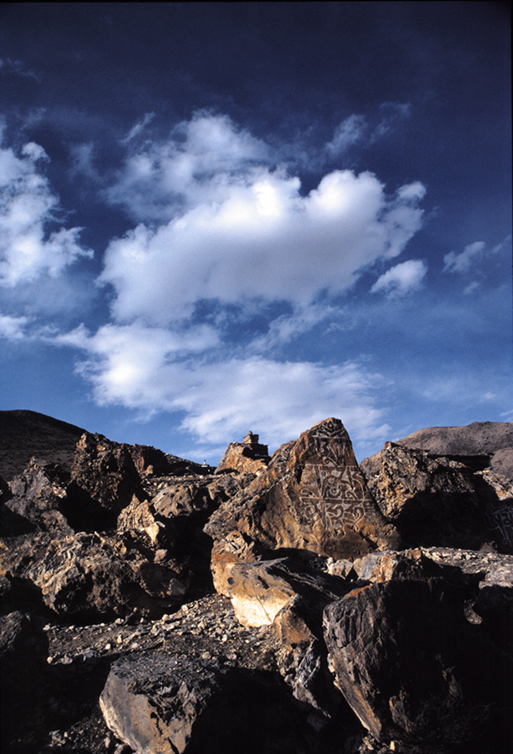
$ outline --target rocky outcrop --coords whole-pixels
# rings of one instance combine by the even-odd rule
[[[71,472],[71,482],[69,492],[70,504],[67,511],[67,516],[75,529],[96,529],[115,528],[118,515],[131,501],[134,496],[143,501],[146,496],[140,478],[133,461],[129,446],[112,442],[101,435],[84,433],[77,444]]]
[[[212,566],[215,587],[224,594],[233,563],[248,562],[289,552],[309,557],[319,555],[336,558],[357,557],[373,549],[397,546],[399,539],[393,526],[387,523],[368,490],[364,478],[357,465],[348,434],[339,419],[328,419],[302,434],[297,441],[286,444],[274,453],[268,467],[244,491],[221,506],[210,519],[204,530],[214,539]]]
[[[67,487],[69,483],[69,476],[60,465],[50,462],[38,461],[33,458],[23,473],[17,476],[9,483],[10,495],[4,506],[12,513],[22,517],[33,525],[32,529],[37,528],[44,531],[60,531],[68,533],[72,531],[63,512],[66,506],[65,502],[67,498]]]
[[[512,494],[511,481],[489,462],[508,447],[465,446],[472,454],[441,455],[399,444],[387,445],[366,485],[341,421],[329,418],[282,447],[271,458],[249,458],[243,448],[261,446],[254,434],[228,447],[225,468],[199,466],[149,447],[116,444],[99,435],[83,435],[70,468],[35,459],[0,488],[0,556],[1,636],[8,655],[2,682],[25,715],[18,720],[14,708],[2,729],[6,754],[88,751],[92,754],[135,752],[330,754],[502,754],[512,734],[513,706],[510,683],[513,659],[513,556],[504,553]],[[38,693],[28,688],[29,665]]]
[[[251,432],[244,438],[244,443],[233,443],[229,444],[216,470],[216,474],[228,471],[232,472],[253,473],[257,473],[266,468],[270,460],[267,446],[259,443],[259,436]]]
[[[188,586],[188,572],[171,562],[157,563],[151,561],[135,548],[130,549],[119,539],[98,534],[80,533],[54,538],[44,532],[17,538],[16,550],[4,548],[0,551],[0,572],[12,580],[32,585],[38,592],[47,608],[65,620],[86,621],[109,620],[132,613],[149,616],[163,613],[171,605],[181,602]]]
[[[513,552],[513,490],[504,478],[500,478],[490,469],[475,471],[475,455],[468,463],[450,457],[434,456],[425,451],[389,442],[379,454],[379,469],[367,481],[369,488],[377,501],[384,516],[396,526],[406,546],[425,546],[436,545],[466,548],[477,548],[493,541],[502,552]]]

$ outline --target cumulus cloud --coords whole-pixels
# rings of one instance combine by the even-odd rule
[[[57,278],[66,268],[80,257],[92,256],[92,252],[81,247],[79,243],[80,228],[62,229],[47,234],[47,225],[56,220],[60,200],[52,193],[48,180],[38,171],[36,163],[49,160],[41,145],[30,142],[23,147],[22,156],[18,158],[12,149],[0,149],[0,285],[7,287],[13,287],[21,283],[33,282],[44,273]]]
[[[250,171],[252,166],[266,162],[270,156],[269,147],[245,131],[239,131],[227,116],[197,113],[190,121],[179,124],[173,131],[170,138],[162,143],[151,141],[146,142],[141,149],[130,155],[115,182],[105,194],[109,203],[123,205],[135,220],[166,222],[199,203],[219,201],[232,183],[242,182],[246,172]]]
[[[427,271],[427,266],[423,260],[408,260],[393,267],[379,277],[375,284],[371,287],[371,292],[376,293],[381,292],[392,297],[402,296],[407,294],[420,288],[424,277]]]
[[[124,202],[135,215],[146,215],[146,221],[110,244],[105,256],[105,266],[99,282],[114,286],[113,314],[119,322],[140,318],[160,325],[191,314],[197,301],[209,299],[231,304],[257,300],[283,300],[302,307],[312,302],[319,292],[339,293],[352,286],[361,270],[381,259],[396,257],[421,225],[423,212],[417,206],[425,191],[419,182],[401,187],[394,197],[387,197],[383,184],[370,172],[335,171],[325,176],[306,197],[301,194],[301,181],[282,166],[273,169],[269,164],[269,148],[246,132],[238,132],[229,119],[218,116],[201,116],[180,127],[184,142],[171,141],[131,156],[110,195],[111,201]],[[171,218],[156,226],[147,217]]]

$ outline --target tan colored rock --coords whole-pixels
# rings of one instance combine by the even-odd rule
[[[349,437],[340,420],[330,418],[305,431],[296,442],[287,443],[274,453],[267,469],[236,497],[222,504],[204,529],[215,541],[212,563],[216,588],[224,595],[231,564],[260,558],[262,554],[290,552],[320,555],[337,559],[358,557],[374,549],[395,548],[400,541],[394,527],[386,522],[370,493],[355,458]]]
[[[313,611],[316,606],[320,612],[327,603],[348,593],[354,586],[336,577],[320,572],[316,572],[305,564],[300,563],[289,558],[281,558],[262,562],[238,564],[233,566],[228,580],[227,595],[231,600],[236,617],[242,625],[256,627],[271,625],[280,611],[297,595],[303,598],[310,606]]]
[[[227,471],[258,473],[264,470],[267,466],[270,460],[268,452],[268,446],[259,443],[259,436],[250,432],[244,439],[243,443],[236,442],[229,444],[216,470],[216,473]]]

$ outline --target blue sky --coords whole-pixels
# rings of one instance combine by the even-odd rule
[[[511,158],[510,3],[479,2],[317,3],[11,3],[0,9],[0,409],[32,409],[123,441],[149,444],[183,457],[217,463],[228,442],[240,441],[250,428],[273,450],[328,415],[343,419],[359,460],[379,450],[384,443],[426,426],[464,425],[473,421],[512,421]]]

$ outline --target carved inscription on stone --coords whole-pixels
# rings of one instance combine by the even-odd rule
[[[513,547],[513,505],[504,505],[496,508],[489,508],[486,513],[487,524],[490,531],[500,543],[509,547]]]
[[[343,537],[347,526],[354,527],[364,517],[367,505],[371,502],[363,477],[357,466],[346,465],[346,456],[348,441],[344,435],[341,436],[341,427],[337,422],[323,424],[311,437],[321,462],[306,464],[303,470],[299,495],[305,513],[312,523],[319,517],[324,528],[333,537]]]

